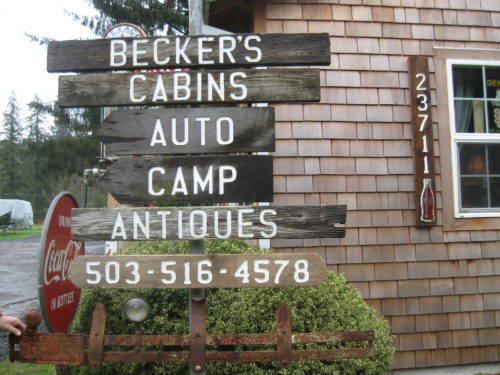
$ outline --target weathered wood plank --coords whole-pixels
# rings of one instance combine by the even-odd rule
[[[328,33],[308,33],[306,34],[247,34],[216,36],[169,36],[140,38],[53,41],[48,44],[47,67],[48,72],[75,72],[166,68],[197,67],[275,65],[330,65],[330,42]]]
[[[157,105],[191,103],[238,103],[261,102],[307,102],[320,100],[320,90],[319,71],[314,69],[291,69],[249,70],[242,69],[238,70],[203,71],[147,73],[117,73],[113,74],[99,73],[59,76],[59,106],[66,107]]]
[[[179,154],[192,153],[271,152],[275,150],[274,108],[244,108],[225,107],[221,108],[184,108],[113,111],[96,131],[97,138],[106,145],[108,153],[120,155],[135,154]]]
[[[344,223],[346,216],[346,206],[235,206],[205,207],[162,207],[140,208],[98,209],[72,209],[72,235],[74,240],[151,240],[174,239],[232,239],[323,238],[341,238],[345,236],[345,229],[334,227],[334,223]]]
[[[150,157],[122,157],[111,166],[100,180],[102,187],[122,203],[165,205],[183,203],[197,204],[220,203],[232,203],[268,202],[273,200],[273,165],[271,156],[251,155],[253,156],[205,156],[165,157],[160,156]]]
[[[111,257],[107,256],[82,256],[72,263],[70,271],[70,280],[80,288],[248,288],[314,286],[319,285],[326,278],[326,263],[317,253],[295,254],[257,254],[219,255],[132,255]]]

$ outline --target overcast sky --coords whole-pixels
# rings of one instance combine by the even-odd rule
[[[51,101],[57,98],[57,74],[46,72],[46,48],[30,41],[24,34],[25,33],[61,40],[97,38],[88,29],[80,25],[65,14],[64,9],[80,14],[92,15],[96,12],[83,0],[0,0],[0,39],[1,43],[0,70],[1,74],[0,87],[0,118],[3,123],[3,114],[6,110],[8,99],[12,91],[15,91],[20,106],[23,110],[24,117],[26,104],[37,94],[44,101]]]

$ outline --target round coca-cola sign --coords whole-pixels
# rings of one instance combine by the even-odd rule
[[[41,244],[41,251],[38,269],[39,287],[39,299],[44,320],[49,330],[53,332],[63,333],[67,330],[73,319],[79,303],[81,289],[77,288],[69,278],[69,269],[72,262],[77,256],[84,254],[84,242],[72,241],[71,236],[71,209],[79,206],[74,198],[69,192],[62,192],[53,199],[45,220]]]

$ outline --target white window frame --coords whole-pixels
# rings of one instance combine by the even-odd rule
[[[500,133],[496,134],[464,133],[457,133],[455,123],[454,97],[453,90],[452,67],[456,65],[481,66],[496,66],[500,67],[500,60],[483,60],[461,59],[446,59],[447,86],[449,115],[450,136],[452,172],[454,213],[455,218],[470,218],[493,217],[500,217],[500,207],[496,212],[492,209],[485,210],[481,210],[474,212],[461,212],[460,193],[461,193],[458,169],[459,169],[458,154],[458,143],[500,143]]]

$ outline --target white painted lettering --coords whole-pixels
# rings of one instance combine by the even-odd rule
[[[198,62],[201,64],[214,64],[214,60],[208,59],[210,60],[206,60],[204,54],[212,52],[214,50],[211,48],[205,47],[203,46],[204,42],[211,42],[215,39],[212,37],[199,37],[198,40]]]
[[[121,212],[122,211],[118,211],[115,220],[111,237],[112,240],[117,239],[118,236],[120,236],[122,240],[126,240],[128,238],[127,237],[123,220]]]
[[[202,146],[206,145],[206,135],[205,137],[206,131],[206,122],[209,121],[210,121],[210,117],[198,117],[194,119],[199,122],[200,122],[200,145],[202,145]]]
[[[232,72],[230,76],[230,86],[234,88],[239,88],[241,91],[240,95],[234,94],[236,93],[231,93],[230,96],[233,100],[242,100],[246,99],[247,95],[247,88],[245,84],[236,82],[236,80],[238,77],[242,78],[246,78],[246,73],[242,72]]]
[[[156,64],[161,65],[168,64],[170,60],[170,56],[166,56],[164,59],[160,59],[159,55],[158,46],[160,43],[164,43],[167,45],[170,43],[168,38],[159,38],[155,40],[153,46],[153,59]]]
[[[150,147],[154,147],[156,144],[160,144],[163,146],[167,146],[161,122],[159,118],[157,118],[155,123],[155,127],[151,138]]]
[[[231,235],[232,227],[231,218],[232,214],[230,210],[225,210],[226,216],[226,232],[223,236],[220,231],[221,226],[219,220],[219,215],[222,211],[216,210],[214,212],[214,233],[217,238],[222,239],[227,239]]]
[[[157,211],[156,214],[161,217],[161,237],[162,239],[166,239],[167,237],[167,222],[166,217],[167,215],[171,215],[171,211],[169,210],[165,210],[167,211]]]
[[[264,231],[260,231],[261,235],[265,238],[272,238],[276,236],[277,230],[277,226],[275,222],[266,220],[266,215],[269,215],[276,216],[277,214],[276,210],[272,209],[265,209],[260,212],[259,220],[260,219],[260,224],[270,227],[271,231],[272,232],[268,233]]]
[[[226,145],[231,144],[234,140],[234,124],[233,120],[229,117],[221,117],[217,119],[216,124],[216,129],[217,143],[221,145]],[[222,123],[225,123],[223,122],[227,123],[227,138],[225,141],[222,137]]]
[[[44,285],[48,285],[54,282],[62,282],[68,279],[69,275],[68,275],[70,266],[74,259],[77,257],[83,242],[75,241],[69,241],[66,246],[66,248],[56,248],[56,242],[53,238],[48,247],[46,255],[45,253],[44,270]]]
[[[244,43],[245,48],[249,51],[251,51],[255,53],[255,57],[245,56],[245,60],[248,62],[253,63],[257,63],[261,60],[262,56],[262,52],[260,48],[256,46],[251,46],[250,43],[252,41],[260,42],[261,40],[260,36],[256,35],[250,35],[245,38]]]
[[[110,44],[110,67],[117,67],[125,65],[127,60],[126,53],[126,41],[119,39],[111,39]]]
[[[189,216],[189,224],[190,234],[193,238],[197,239],[201,239],[205,237],[207,234],[207,215],[205,211],[201,210],[192,210]],[[195,222],[198,221],[199,223],[199,228],[200,230],[197,234],[195,228]],[[199,220],[196,220],[196,216],[199,216]]]
[[[149,227],[149,220],[150,214],[149,216],[149,211],[144,211],[144,222],[142,221],[140,217],[136,211],[133,211],[133,239],[138,239],[138,228],[140,228],[142,232],[142,234],[145,239],[149,239],[150,234]]]
[[[144,55],[147,51],[144,49],[139,49],[140,45],[140,44],[144,44],[148,42],[148,40],[146,39],[134,39],[132,45],[133,66],[146,66],[149,64],[145,61],[140,62],[138,59],[140,55]]]
[[[191,95],[190,84],[190,76],[188,73],[180,72],[176,72],[173,77],[174,79],[174,100],[187,100],[189,99]],[[184,84],[180,84],[180,81],[181,77],[184,81]],[[184,95],[180,95],[180,91],[184,91]]]
[[[129,95],[131,103],[141,103],[149,99],[154,103],[165,103],[171,100],[175,102],[179,102],[192,100],[201,101],[205,100],[210,101],[226,101],[226,90],[232,100],[247,100],[248,90],[244,80],[248,75],[242,71],[235,71],[226,76],[226,72],[195,72],[181,72],[165,73],[147,76],[144,74],[134,74],[130,77],[129,84]],[[145,91],[149,89],[149,93]]]
[[[140,103],[146,100],[146,95],[141,95],[143,96],[137,97],[135,95],[135,81],[139,79],[143,81],[146,81],[146,76],[142,74],[135,74],[130,77],[129,88],[129,98],[131,102],[136,103]]]
[[[58,218],[58,223],[59,227],[62,227],[71,228],[71,217],[67,216],[59,215]]]
[[[237,173],[236,169],[232,166],[225,166],[223,165],[219,167],[219,194],[222,195],[224,194],[224,185],[235,181],[237,177]],[[225,177],[225,172],[227,171],[231,172],[229,177]]]
[[[197,167],[195,165],[193,168],[193,194],[197,195],[198,193],[198,188],[200,188],[202,192],[206,190],[207,184],[208,186],[208,192],[209,194],[213,194],[213,166],[210,166],[206,174],[205,179],[202,179]]]
[[[176,173],[171,194],[172,195],[174,195],[178,193],[181,193],[185,195],[188,195],[188,193],[182,170],[182,167],[178,167]]]
[[[224,89],[224,73],[219,73],[219,82],[218,86],[217,83],[215,79],[212,74],[213,73],[207,73],[207,90],[208,100],[211,101],[213,100],[213,90],[215,90],[219,96],[220,100],[224,100],[225,96]]]
[[[166,90],[163,81],[162,77],[160,74],[157,76],[157,80],[154,92],[152,101],[155,102],[159,100],[166,102],[168,101]]]
[[[197,81],[197,96],[196,100],[198,101],[202,101],[202,94],[203,96],[202,87],[202,74],[203,73],[200,72],[196,73]]]
[[[234,37],[230,36],[223,36],[219,37],[219,63],[223,64],[225,60],[223,56],[227,56],[229,62],[234,64],[235,62],[234,56],[233,56],[232,52],[235,50],[236,46],[236,40]],[[227,41],[230,45],[226,47]]]
[[[179,211],[178,212],[177,222],[178,230],[178,238],[181,239],[183,238],[183,211],[181,210]]]
[[[150,195],[157,196],[163,195],[165,193],[165,189],[163,188],[156,190],[154,188],[153,178],[153,174],[157,172],[161,174],[165,174],[165,169],[161,167],[154,167],[149,170],[148,175],[148,192]]]
[[[253,213],[255,209],[249,208],[238,209],[238,236],[242,238],[253,238],[255,234],[251,233],[245,233],[244,231],[245,227],[253,225],[252,224],[252,222],[244,221],[243,215],[247,213]]]
[[[181,141],[178,140],[177,135],[177,120],[176,118],[172,118],[171,125],[172,139],[172,143],[176,145],[186,145],[189,141],[189,135],[188,137],[189,130],[188,119],[186,116],[184,119],[184,139]]]
[[[181,39],[180,37],[176,37],[175,41],[176,45],[175,44],[176,58],[175,60],[177,65],[181,63],[181,57],[184,59],[185,63],[189,64],[192,62],[191,61],[185,52],[191,39],[191,37],[186,37],[183,45],[181,47]]]

